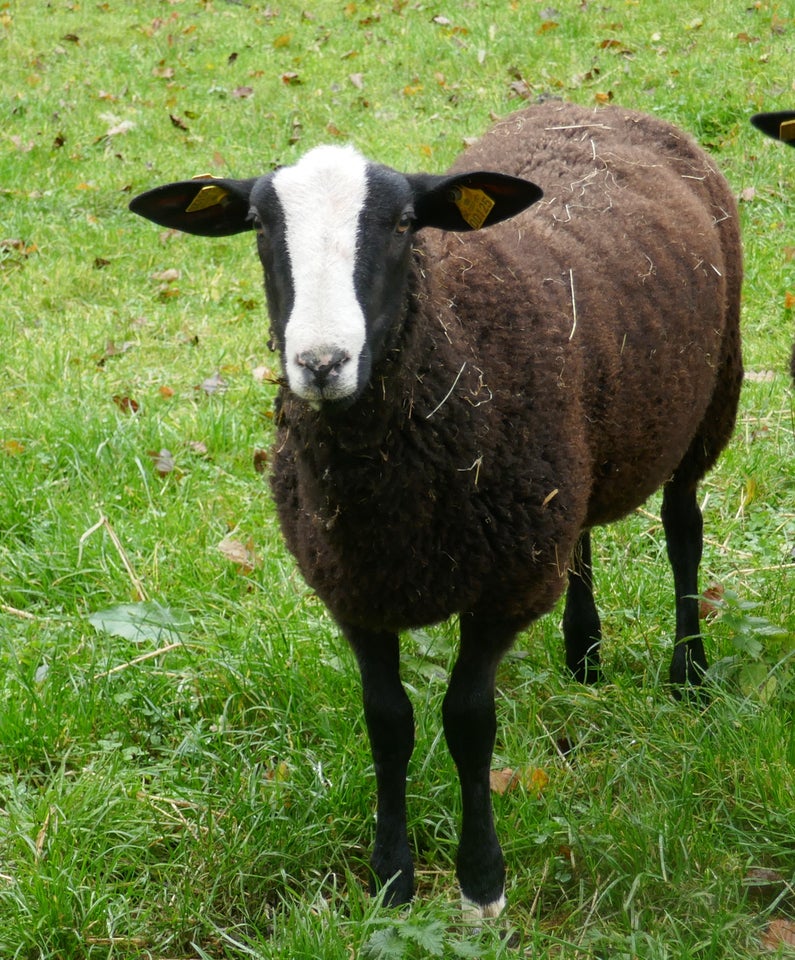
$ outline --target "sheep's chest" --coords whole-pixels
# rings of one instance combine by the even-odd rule
[[[452,459],[439,437],[428,431],[403,431],[385,436],[374,446],[351,451],[342,449],[336,439],[304,444],[294,435],[278,449],[274,462],[273,489],[284,536],[306,579],[338,620],[380,628],[400,629],[442,620],[474,602],[482,590],[485,575],[495,558],[489,535],[493,520],[478,487],[478,457],[474,450],[457,449]]]

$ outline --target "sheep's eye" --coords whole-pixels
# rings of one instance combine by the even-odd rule
[[[264,224],[259,216],[256,212],[252,211],[249,217],[253,228],[258,236],[263,236],[265,232]]]
[[[404,211],[396,224],[395,231],[398,234],[405,234],[411,227],[413,220],[412,214],[408,211]]]

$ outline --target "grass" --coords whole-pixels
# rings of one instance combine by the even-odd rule
[[[307,3],[7,0],[0,2],[0,223],[0,956],[12,958],[339,958],[358,957],[749,958],[784,947],[771,932],[795,923],[794,735],[792,683],[795,447],[789,365],[795,273],[791,219],[795,156],[749,128],[751,112],[792,106],[795,23],[786,4],[717,2],[464,2],[439,9],[416,2]],[[725,588],[725,610],[706,625],[716,693],[705,710],[669,701],[664,683],[674,618],[657,502],[594,538],[609,683],[598,690],[579,690],[563,673],[557,611],[526,633],[500,673],[500,729],[494,768],[519,770],[518,787],[494,798],[509,869],[509,910],[500,922],[476,931],[461,924],[453,878],[458,802],[451,762],[440,734],[440,706],[455,645],[454,624],[406,637],[403,672],[416,708],[418,731],[410,785],[410,831],[418,856],[420,900],[403,914],[388,912],[363,892],[372,825],[374,787],[353,659],[283,549],[260,464],[272,438],[267,325],[259,267],[246,240],[207,241],[162,235],[126,212],[130,195],[164,181],[203,173],[250,176],[328,139],[352,139],[366,152],[399,168],[441,170],[490,119],[547,93],[587,103],[610,101],[655,112],[684,126],[712,151],[740,197],[746,249],[745,350],[748,371],[736,436],[703,488],[706,535],[703,581]],[[96,630],[96,613],[146,601],[161,611],[137,633]],[[562,757],[562,739],[578,745]]]

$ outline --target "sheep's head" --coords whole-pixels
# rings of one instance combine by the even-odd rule
[[[131,210],[162,225],[205,236],[225,236],[253,228],[263,269],[272,329],[290,390],[313,406],[347,406],[359,397],[405,311],[405,292],[413,233],[424,227],[464,231],[486,227],[519,213],[542,196],[541,190],[528,181],[497,173],[481,172],[450,176],[408,175],[369,162],[351,147],[318,147],[295,164],[259,178],[246,180],[202,179],[168,184],[134,198]]]

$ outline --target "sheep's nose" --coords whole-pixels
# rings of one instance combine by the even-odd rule
[[[350,359],[350,354],[339,349],[320,351],[304,351],[296,356],[296,363],[307,372],[316,387],[321,390],[331,381],[338,376],[341,370]]]

